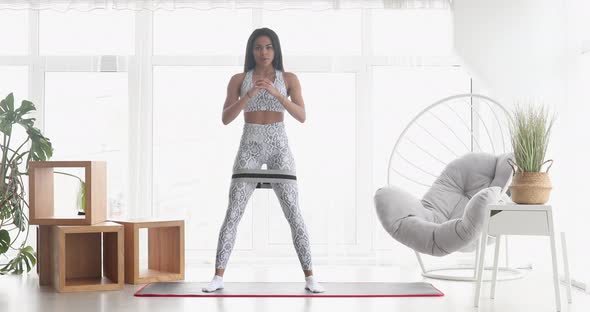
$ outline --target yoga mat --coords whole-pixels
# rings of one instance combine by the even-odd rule
[[[305,283],[224,283],[224,289],[211,293],[205,293],[201,291],[208,283],[188,282],[158,282],[144,285],[134,295],[140,297],[333,297],[437,297],[445,295],[429,283],[418,282],[414,283],[374,283],[370,282],[362,283],[321,283],[327,290],[323,293],[311,293],[303,288]]]

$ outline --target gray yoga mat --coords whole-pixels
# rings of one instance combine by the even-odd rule
[[[415,282],[417,283],[322,283],[326,290],[324,293],[311,293],[305,290],[303,283],[225,283],[224,289],[211,293],[205,293],[201,291],[208,283],[188,282],[155,282],[147,285],[139,289],[134,296],[145,297],[433,297],[444,296],[444,294],[429,283]]]

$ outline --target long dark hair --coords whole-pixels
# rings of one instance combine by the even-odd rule
[[[257,38],[261,36],[266,36],[270,38],[274,51],[274,58],[272,62],[273,67],[281,71],[284,71],[282,59],[282,55],[280,43],[279,39],[276,33],[272,30],[268,28],[260,28],[253,31],[248,40],[246,50],[245,57],[244,72],[247,72],[255,67],[256,63],[254,57],[253,50],[254,44]]]

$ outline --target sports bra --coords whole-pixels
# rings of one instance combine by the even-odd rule
[[[278,101],[278,99],[271,95],[265,90],[261,89],[256,95],[249,99],[243,112],[264,111],[284,112],[285,110],[284,106]],[[275,70],[275,77],[274,86],[283,96],[287,96],[286,84],[285,84],[282,71],[278,70]],[[252,87],[252,83],[253,70],[249,70],[246,74],[241,87],[240,94],[243,98]]]

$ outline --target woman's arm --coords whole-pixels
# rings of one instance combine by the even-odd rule
[[[222,121],[224,125],[226,125],[233,121],[240,113],[245,107],[250,98],[248,94],[241,98],[240,97],[240,87],[244,78],[244,73],[233,75],[228,84],[226,100],[225,101],[222,114]]]
[[[284,72],[284,78],[288,88],[287,94],[290,96],[290,101],[287,96],[279,96],[279,101],[293,117],[297,120],[302,123],[306,120],[306,116],[305,107],[302,95],[301,87],[298,79],[296,75],[292,73]]]

